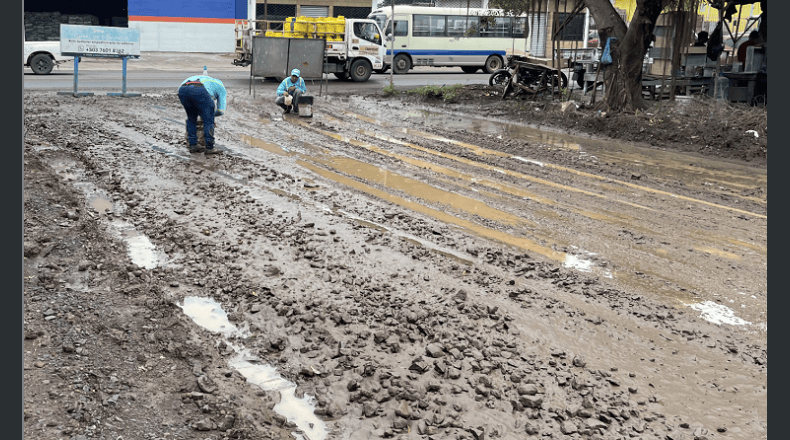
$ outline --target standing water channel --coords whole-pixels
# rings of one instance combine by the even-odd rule
[[[210,298],[186,297],[181,307],[185,314],[191,318],[195,323],[212,332],[221,334],[225,339],[226,344],[234,349],[236,356],[229,361],[229,366],[235,369],[245,377],[249,383],[256,385],[265,391],[280,391],[280,402],[273,408],[275,412],[284,416],[296,425],[301,432],[294,432],[295,438],[305,440],[325,440],[328,434],[326,423],[319,419],[314,413],[316,402],[313,396],[306,394],[302,398],[298,398],[295,393],[297,386],[281,376],[277,371],[275,367],[264,363],[248,349],[241,345],[232,344],[229,340],[232,336],[245,337],[248,332],[237,327],[229,322],[227,314],[217,302]]]

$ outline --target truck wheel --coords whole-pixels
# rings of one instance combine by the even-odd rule
[[[501,58],[497,55],[492,55],[488,57],[484,66],[484,69],[487,74],[493,74],[495,71],[503,68],[503,62]]]
[[[479,67],[475,66],[463,66],[461,67],[463,72],[469,74],[476,73],[479,69]]]
[[[392,66],[394,74],[404,74],[408,72],[411,68],[411,62],[409,58],[406,54],[398,54],[395,58]]]
[[[332,74],[338,79],[343,80],[347,80],[349,76],[348,73],[344,72],[336,72]]]
[[[50,74],[53,69],[54,65],[53,59],[49,55],[45,54],[37,54],[32,58],[30,62],[30,66],[34,73],[40,75]]]
[[[351,79],[355,82],[364,82],[368,80],[372,72],[372,68],[370,64],[367,60],[361,59],[356,59],[351,65],[350,73]]]

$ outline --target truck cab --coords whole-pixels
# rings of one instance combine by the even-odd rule
[[[347,19],[343,41],[327,41],[327,50],[327,73],[332,72],[337,77],[341,79],[349,78],[357,82],[364,82],[369,78],[373,70],[381,70],[384,66],[385,47],[383,43],[381,30],[375,21],[370,19]]]

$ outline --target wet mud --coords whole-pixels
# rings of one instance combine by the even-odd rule
[[[767,188],[765,167],[749,153],[749,160],[692,152],[686,144],[668,141],[660,149],[623,135],[618,139],[595,137],[603,131],[564,128],[565,121],[598,117],[542,111],[556,116],[553,128],[537,128],[527,113],[496,111],[486,89],[473,87],[455,103],[369,95],[316,99],[313,118],[284,117],[268,102],[231,89],[228,110],[214,130],[223,154],[212,157],[186,152],[182,109],[175,93],[148,94],[132,100],[107,97],[74,98],[34,92],[25,95],[25,437],[40,439],[362,439],[385,438],[479,439],[767,439]]]

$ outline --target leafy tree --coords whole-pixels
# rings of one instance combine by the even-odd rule
[[[643,61],[649,47],[654,38],[653,33],[658,18],[661,13],[668,10],[696,12],[701,0],[636,0],[636,9],[628,27],[609,0],[583,0],[597,24],[600,40],[604,45],[609,37],[615,37],[611,44],[613,63],[603,70],[603,79],[606,86],[605,104],[612,110],[619,111],[646,108],[647,104],[643,98],[641,85]],[[514,15],[535,11],[548,0],[491,0],[491,7],[501,8]],[[724,10],[732,5],[755,3],[756,0],[706,0],[713,6]],[[676,39],[673,53],[678,57],[678,49],[687,43],[681,39]],[[760,0],[762,8],[765,12],[767,0]],[[764,11],[763,22],[766,21]]]

